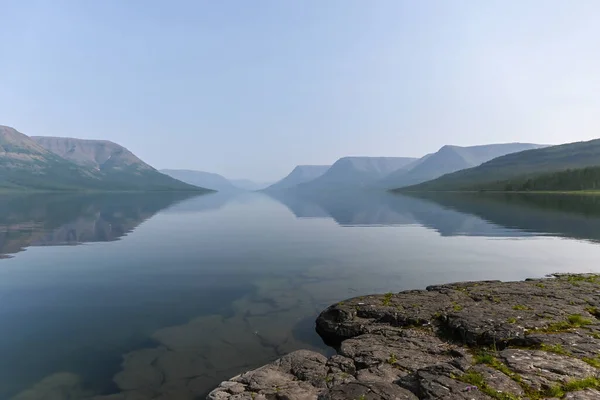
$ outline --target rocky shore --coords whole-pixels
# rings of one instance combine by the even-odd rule
[[[329,358],[312,351],[296,351],[258,369],[242,374],[222,383],[207,396],[209,400],[282,399],[357,399],[466,399],[470,400],[489,399],[509,400],[522,399],[600,399],[600,275],[557,275],[551,278],[516,282],[483,281],[431,286],[426,289],[353,298],[331,306],[322,312],[317,320],[317,330],[325,341],[335,347],[337,354]]]

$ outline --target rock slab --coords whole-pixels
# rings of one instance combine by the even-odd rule
[[[557,275],[550,278],[517,282],[484,281],[437,285],[421,290],[353,298],[331,306],[322,312],[317,320],[317,330],[324,340],[336,348],[338,354],[328,358],[311,351],[297,351],[255,370],[242,374],[222,383],[208,395],[207,399],[286,399],[290,400],[327,399],[463,399],[467,400],[482,399],[600,399],[600,275]]]

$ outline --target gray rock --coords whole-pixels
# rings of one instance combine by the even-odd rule
[[[568,392],[564,398],[564,399],[569,400],[595,400],[600,399],[600,391],[593,389],[589,389],[591,390],[580,391],[569,393]]]
[[[396,334],[386,336],[384,341],[380,335],[369,334],[346,340],[342,343],[339,353],[353,360],[358,367],[367,368],[387,363],[403,371],[411,372],[435,363],[449,361],[453,358],[449,353],[455,346],[443,341],[428,331],[409,329]]]
[[[327,358],[318,353],[304,350],[300,350],[289,354],[263,367],[240,375],[220,384],[218,388],[209,394],[208,399],[235,398],[255,398],[260,395],[292,400],[315,399],[327,386],[327,375],[329,368],[327,364]]]
[[[317,329],[324,339],[337,346],[338,354],[328,359],[314,352],[295,352],[263,367],[231,379],[212,392],[209,398],[248,398],[291,399],[461,399],[469,400],[506,398],[525,399],[532,392],[539,399],[552,388],[577,380],[600,376],[600,371],[594,367],[600,360],[600,326],[596,309],[600,302],[600,277],[589,275],[561,275],[551,279],[504,283],[496,281],[460,283],[432,286],[426,290],[360,297],[336,304],[323,311],[317,321]],[[585,399],[600,398],[596,387],[567,393],[565,399]]]
[[[576,358],[552,353],[544,351],[520,349],[507,349],[500,352],[499,357],[511,370],[520,375],[525,383],[532,388],[536,390],[546,389],[560,383],[565,383],[570,380],[577,379],[577,380],[597,376],[599,370]]]
[[[320,400],[340,400],[353,399],[376,400],[417,400],[418,398],[412,393],[392,383],[380,382],[350,382],[352,383],[343,384],[321,394],[318,398]]]
[[[463,376],[463,372],[449,364],[439,364],[418,370],[412,378],[413,382],[407,385],[408,379],[401,381],[401,385],[409,387],[417,394],[419,399],[442,399],[446,400],[455,399],[476,400],[492,398],[482,392],[475,386],[458,380],[457,377]]]

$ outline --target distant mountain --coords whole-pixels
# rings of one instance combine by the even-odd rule
[[[235,186],[244,190],[252,191],[256,191],[264,189],[273,183],[271,182],[257,182],[246,179],[230,179],[229,181]]]
[[[343,188],[354,188],[369,187],[374,185],[380,180],[392,172],[407,166],[416,161],[418,159],[406,157],[344,157],[335,162],[323,175],[309,182],[298,185],[298,190],[335,190]]]
[[[207,190],[189,185],[162,174],[140,160],[125,148],[110,142],[60,138],[38,138],[34,140],[10,127],[0,126],[0,189],[9,190],[56,190],[77,191],[86,190],[109,191],[196,191],[201,192]]]
[[[160,172],[186,183],[197,186],[221,192],[233,192],[243,190],[234,185],[224,177],[215,173],[191,170],[163,169]]]
[[[445,145],[437,152],[426,156],[407,168],[401,169],[390,174],[381,181],[381,186],[388,188],[398,188],[416,184],[437,178],[443,175],[465,169],[474,167],[498,157],[508,154],[543,147],[542,145],[523,143],[508,143],[506,144],[498,144],[464,147]]]
[[[600,138],[586,142],[580,142],[529,150],[510,154],[496,158],[477,167],[472,168],[445,175],[439,178],[403,189],[410,191],[449,191],[472,190],[498,190],[498,182],[510,180],[522,180],[549,173],[572,169],[600,166]]]
[[[263,190],[268,191],[276,191],[289,189],[303,183],[311,181],[323,175],[331,166],[327,165],[298,165],[284,178]]]

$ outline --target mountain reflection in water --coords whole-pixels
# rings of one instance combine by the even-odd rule
[[[561,271],[599,272],[600,209],[596,196],[563,196],[467,194],[424,194],[398,195],[365,191],[360,192],[270,195],[251,193],[232,195],[218,193],[194,197],[183,194],[61,194],[0,197],[1,253],[13,258],[0,260],[0,398],[19,400],[70,399],[120,400],[130,398],[200,398],[220,381],[302,347],[331,353],[314,331],[314,320],[320,311],[334,302],[371,293],[423,288],[427,285],[452,281],[486,279],[515,280]]]

